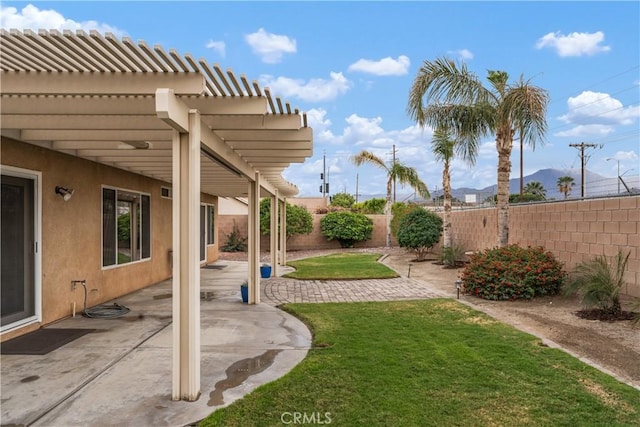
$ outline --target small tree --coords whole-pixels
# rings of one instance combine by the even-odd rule
[[[575,179],[570,176],[563,176],[558,178],[557,183],[558,190],[563,194],[564,194],[564,198],[567,199],[570,194],[572,189],[575,185],[574,180]]]
[[[234,218],[233,223],[233,227],[231,233],[227,235],[227,242],[220,249],[224,252],[242,252],[246,251],[247,238],[241,236],[239,228]]]
[[[415,209],[422,209],[420,206],[414,203],[409,203],[397,202],[392,205],[392,212],[393,216],[390,225],[392,234],[397,240],[398,236],[398,232],[400,228],[400,225],[408,213]]]
[[[537,181],[533,181],[526,184],[523,189],[523,193],[531,194],[539,198],[539,200],[546,200],[546,190],[543,185],[543,184]]]
[[[337,239],[342,247],[347,248],[353,247],[356,242],[370,239],[373,231],[373,221],[369,218],[362,214],[354,213],[346,211],[328,213],[320,222],[322,234],[329,240]]]
[[[286,233],[287,239],[296,234],[310,234],[313,230],[313,218],[306,208],[302,206],[293,205],[286,202]],[[260,228],[263,235],[270,235],[270,215],[271,211],[270,206],[270,198],[263,198],[260,203]],[[279,220],[280,218],[280,211],[279,213]]]
[[[351,208],[355,202],[355,198],[351,195],[345,192],[335,194],[331,197],[331,201],[330,205],[336,207]]]
[[[398,244],[402,247],[410,249],[416,252],[418,261],[424,260],[426,253],[439,241],[443,228],[443,221],[441,217],[434,213],[421,209],[415,209],[408,213],[400,224],[400,228],[398,232]]]
[[[386,200],[381,198],[373,198],[353,205],[352,208],[353,211],[364,214],[383,214],[385,209]]]

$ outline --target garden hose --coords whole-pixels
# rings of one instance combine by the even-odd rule
[[[92,318],[115,318],[120,317],[128,313],[130,309],[122,305],[118,304],[114,302],[112,305],[99,305],[91,308],[87,308],[87,292],[86,281],[82,280],[81,283],[84,289],[84,307],[82,313],[85,317]]]

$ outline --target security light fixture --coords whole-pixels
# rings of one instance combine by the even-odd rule
[[[66,203],[72,196],[73,195],[75,190],[60,186],[56,186],[55,189],[56,194],[60,195]]]

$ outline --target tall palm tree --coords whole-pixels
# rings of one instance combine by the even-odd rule
[[[566,200],[571,192],[573,186],[575,186],[574,179],[573,177],[569,176],[563,176],[558,178],[557,183],[558,190],[563,194]]]
[[[542,200],[546,200],[546,190],[543,185],[543,184],[537,181],[531,181],[533,182],[528,182],[525,186],[523,190],[524,193],[528,193],[537,196]]]
[[[497,179],[498,185],[497,203],[498,211],[498,246],[502,247],[508,245],[509,219],[509,180],[511,169],[511,154],[515,129],[521,129],[523,141],[534,148],[537,141],[542,142],[547,128],[546,119],[546,110],[549,98],[547,91],[533,85],[522,77],[510,85],[508,72],[489,70],[488,75],[489,86],[485,88],[474,73],[470,72],[464,63],[459,65],[446,58],[439,58],[431,62],[426,60],[417,73],[410,91],[407,109],[408,115],[421,126],[430,126],[434,128],[441,126],[449,127],[463,142],[462,147],[477,147],[479,138],[495,134],[498,157]]]
[[[415,169],[407,166],[397,161],[388,166],[383,159],[368,151],[364,150],[359,153],[351,157],[351,161],[357,166],[368,163],[384,170],[387,175],[387,191],[385,208],[386,224],[386,245],[391,247],[391,237],[390,218],[392,199],[392,185],[395,180],[402,185],[407,184],[417,192],[421,197],[426,198],[430,197],[427,186],[419,177]]]
[[[443,163],[442,181],[444,214],[443,217],[443,247],[447,248],[452,246],[452,238],[451,207],[452,203],[451,190],[450,165],[457,151],[464,160],[471,164],[475,164],[475,157],[477,150],[473,150],[470,152],[463,150],[459,141],[453,138],[450,130],[443,127],[438,127],[435,131],[433,135],[431,148],[436,160]]]

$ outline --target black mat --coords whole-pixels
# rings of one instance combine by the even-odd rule
[[[40,329],[22,336],[7,341],[0,344],[0,354],[29,355],[44,355],[88,333],[94,331],[94,329],[71,329],[49,328]]]
[[[220,270],[226,267],[226,265],[217,265],[211,264],[213,265],[206,265],[201,268],[207,269],[211,269]]]

